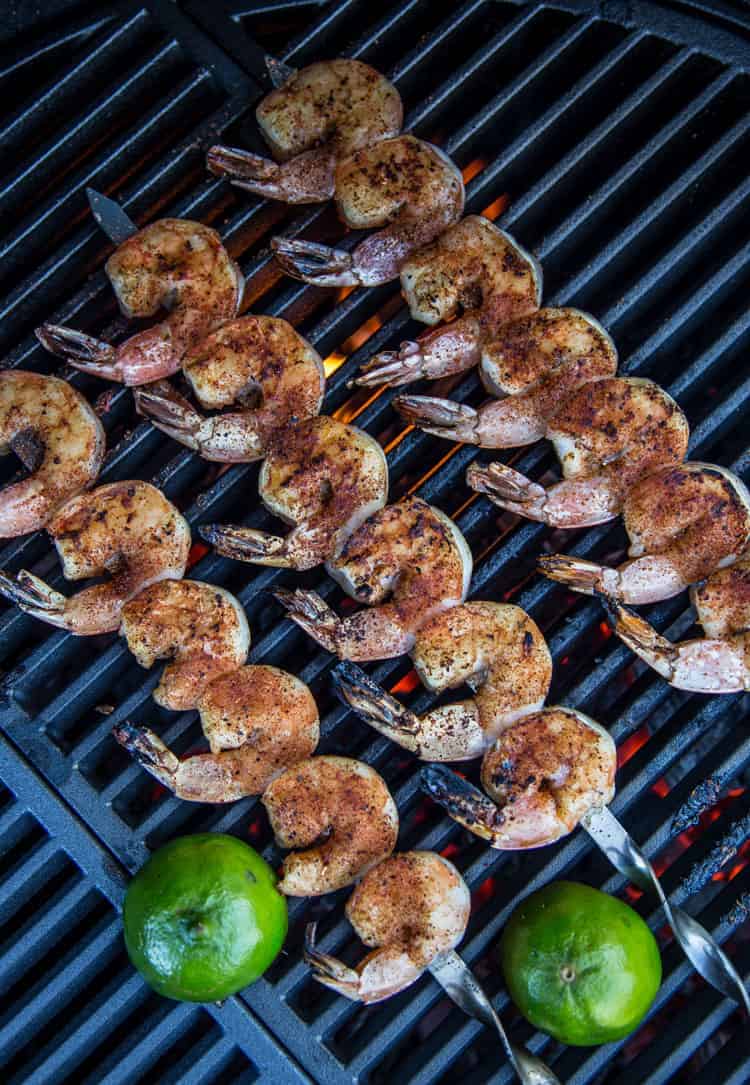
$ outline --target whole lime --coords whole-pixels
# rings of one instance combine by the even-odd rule
[[[580,1046],[599,1044],[623,1038],[639,1024],[653,1001],[661,981],[661,961],[658,946],[648,926],[634,910],[616,898],[582,884],[560,881],[551,884],[527,897],[513,913],[501,936],[500,949],[502,969],[513,1001],[531,1023],[564,1043]]]
[[[157,993],[180,1001],[205,1002],[223,999],[257,980],[280,952],[288,928],[286,899],[277,891],[274,871],[252,847],[229,835],[208,833],[178,838],[157,850],[133,878],[126,893],[123,912],[125,942],[131,961]]]

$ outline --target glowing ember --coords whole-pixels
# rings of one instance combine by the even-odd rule
[[[510,197],[508,193],[504,193],[484,209],[481,214],[491,220],[494,220],[505,212],[510,202]]]
[[[496,888],[496,879],[490,875],[482,882],[472,894],[472,907],[474,908],[482,905],[486,903],[494,896]]]
[[[467,184],[479,173],[487,166],[487,160],[482,158],[476,158],[462,169],[462,174],[464,183]]]
[[[408,693],[414,690],[419,684],[419,679],[415,670],[411,670],[397,683],[391,688],[391,692],[395,694]]]
[[[188,557],[187,567],[190,568],[194,565],[209,552],[209,547],[201,542],[194,542],[190,549]]]
[[[441,850],[440,854],[445,858],[451,860],[455,858],[460,853],[460,849],[456,843],[449,843]]]
[[[638,751],[647,742],[650,735],[648,727],[644,724],[635,732],[626,739],[618,749],[618,769],[625,765]]]

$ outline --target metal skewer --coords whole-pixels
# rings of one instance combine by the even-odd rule
[[[92,213],[98,225],[114,244],[119,245],[138,232],[138,227],[130,218],[119,204],[91,187],[86,187],[86,193]]]

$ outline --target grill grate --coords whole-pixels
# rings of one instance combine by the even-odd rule
[[[734,904],[750,884],[741,853],[750,799],[744,789],[750,758],[747,697],[701,698],[674,692],[601,630],[601,608],[531,574],[539,551],[562,547],[562,535],[501,513],[465,489],[462,474],[477,453],[404,429],[390,407],[391,393],[349,392],[345,384],[365,358],[416,332],[393,285],[340,296],[280,278],[266,250],[270,235],[281,232],[339,241],[342,231],[329,208],[290,210],[234,193],[204,172],[203,149],[217,139],[254,146],[253,102],[259,92],[241,30],[294,65],[337,53],[362,57],[394,78],[407,104],[407,127],[442,144],[466,172],[469,211],[495,215],[544,261],[546,303],[579,305],[594,312],[616,337],[625,372],[652,376],[678,397],[693,426],[690,457],[716,460],[750,478],[742,421],[750,395],[746,365],[750,229],[746,217],[750,32],[740,4],[589,5],[581,0],[522,4],[412,0],[373,8],[358,0],[321,5],[282,0],[224,4],[234,26],[200,4],[105,7],[86,20],[62,0],[44,28],[27,31],[13,63],[0,53],[0,84],[14,103],[1,132],[17,150],[16,168],[3,184],[2,343],[10,364],[55,370],[30,333],[45,318],[104,334],[123,327],[101,267],[109,248],[85,211],[84,183],[110,192],[142,223],[163,214],[197,217],[219,228],[246,275],[252,309],[290,318],[330,363],[326,410],[367,428],[387,448],[393,498],[414,490],[455,517],[475,555],[474,597],[509,598],[528,609],[546,632],[556,666],[552,696],[604,720],[618,743],[622,766],[614,808],[663,873],[666,890],[726,942],[742,975],[750,970],[746,911]],[[259,984],[217,1010],[173,1005],[157,1000],[125,965],[115,912],[126,872],[174,834],[213,828],[238,833],[277,861],[257,800],[222,808],[191,807],[160,791],[109,738],[113,724],[127,718],[154,725],[179,752],[201,740],[194,714],[166,714],[149,699],[157,678],[141,671],[116,637],[75,640],[8,608],[0,612],[0,658],[8,674],[2,689],[0,847],[5,858],[1,970],[15,997],[0,1025],[8,1081],[288,1081],[510,1082],[493,1038],[449,1005],[429,978],[379,1008],[357,1009],[311,982],[299,954],[305,921],[320,918],[323,947],[350,958],[356,951],[340,897],[292,904],[288,951]],[[475,894],[475,908],[463,952],[483,977],[515,1038],[541,1053],[568,1082],[748,1080],[750,1068],[734,1006],[698,982],[672,943],[664,941],[665,982],[649,1019],[634,1039],[593,1051],[564,1049],[514,1017],[490,959],[497,936],[520,894],[561,875],[628,892],[578,833],[556,847],[518,857],[493,853],[421,799],[413,760],[332,703],[327,675],[332,660],[286,620],[264,590],[301,580],[338,604],[341,593],[317,571],[301,577],[232,563],[197,547],[191,575],[236,590],[248,610],[254,637],[251,659],[289,667],[311,685],[323,713],[321,750],[360,756],[383,772],[402,811],[401,847],[437,847],[458,862]],[[116,389],[103,416],[111,450],[102,479],[154,478],[194,525],[223,518],[268,528],[272,521],[255,499],[258,466],[242,465],[221,473],[135,418],[130,392]],[[0,565],[30,568],[59,586],[58,564],[40,534],[4,545]],[[566,540],[565,551],[615,560],[625,544],[622,528],[606,524]],[[692,624],[682,598],[650,608],[649,621],[681,638]],[[684,830],[672,819],[708,780],[700,831]],[[554,464],[541,445],[507,459],[538,478]],[[472,375],[439,385],[463,402],[481,402],[479,381]],[[375,679],[390,686],[409,675],[405,660],[373,667]],[[71,381],[93,401],[104,385],[77,372]],[[640,897],[634,904],[656,929],[661,917]],[[419,711],[432,702],[417,689],[405,697]]]

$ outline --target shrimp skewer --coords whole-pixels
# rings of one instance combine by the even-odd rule
[[[587,594],[601,592],[625,603],[640,605],[670,598],[719,569],[733,564],[750,544],[750,493],[738,477],[723,467],[697,462],[663,468],[638,481],[626,494],[623,506],[623,518],[630,541],[629,559],[615,570],[587,560],[557,554],[542,558],[539,563],[540,570],[551,578]]]
[[[445,399],[428,396],[401,395],[394,398],[394,406],[407,421],[434,435],[490,448],[517,447],[537,441],[545,436],[548,421],[566,398],[586,383],[614,376],[617,368],[617,352],[609,336],[593,317],[573,309],[545,309],[501,326],[483,346],[480,375],[488,391],[499,398],[477,409]]]
[[[739,692],[750,689],[750,557],[746,556],[731,566],[718,570],[701,583],[692,587],[691,598],[706,636],[674,644],[657,633],[644,619],[623,606],[615,599],[603,598],[613,630],[623,642],[675,687],[684,690],[709,694]]]
[[[610,378],[586,383],[565,400],[560,409],[548,421],[546,430],[561,463],[565,480],[547,489],[499,462],[483,468],[473,463],[467,471],[467,485],[503,508],[530,519],[565,528],[584,527],[606,522],[619,514],[629,489],[640,479],[662,467],[680,463],[686,454],[689,436],[687,420],[675,401],[655,383],[637,378]]]
[[[467,683],[474,692],[473,698],[436,708],[419,717],[378,686],[360,668],[342,662],[334,671],[336,693],[367,723],[423,760],[441,761],[467,760],[484,755],[502,731],[524,716],[542,709],[552,677],[552,662],[545,639],[533,620],[519,607],[489,602],[468,602],[444,612],[419,629],[411,655],[417,672],[426,688],[437,693]]]
[[[170,314],[164,320],[132,336],[116,347],[68,327],[46,323],[36,330],[37,338],[47,350],[66,359],[69,364],[88,373],[128,385],[139,385],[169,376],[179,370],[185,354],[221,323],[235,316],[241,304],[244,281],[240,271],[225,249],[217,232],[201,223],[177,219],[161,219],[143,228],[119,246],[109,259],[105,268],[123,313],[128,317],[153,317],[163,308]]]
[[[98,418],[88,402],[67,381],[20,370],[0,371],[0,454],[15,452],[29,473],[27,477],[0,490],[0,538],[13,537],[41,529],[64,503],[93,484],[102,466],[106,444],[106,436]]]
[[[335,556],[351,533],[373,513],[384,505],[387,498],[388,478],[387,464],[381,446],[362,430],[321,415],[277,434],[260,472],[259,489],[261,498],[268,509],[294,528],[285,536],[276,536],[248,528],[214,524],[200,526],[199,533],[223,555],[252,563],[302,570],[312,568]]]
[[[335,193],[336,164],[354,152],[399,134],[403,119],[403,108],[397,89],[372,67],[357,60],[341,58],[315,63],[297,71],[261,101],[256,110],[257,121],[275,161],[235,148],[218,145],[208,150],[207,163],[211,172],[228,179],[237,187],[259,195],[292,204],[319,202],[330,199]]]
[[[52,589],[41,579],[24,570],[15,576],[0,571],[0,592],[32,616],[77,635],[89,635],[117,631],[120,627],[122,606],[149,585],[165,579],[180,579],[185,572],[191,540],[190,527],[177,510],[156,487],[140,481],[122,481],[101,486],[89,493],[73,498],[61,507],[47,525],[62,562],[64,576],[70,581],[109,574],[110,579],[67,597]]]
[[[262,799],[278,844],[282,847],[295,850],[285,858],[278,889],[289,896],[315,896],[342,888],[361,878],[373,867],[391,854],[395,847],[399,824],[397,808],[384,781],[377,772],[362,762],[343,757],[319,756],[301,762],[275,779],[266,790]]]
[[[393,996],[414,983],[437,957],[455,948],[463,938],[470,915],[471,899],[467,885],[453,864],[432,851],[412,851],[392,855],[366,874],[347,901],[345,913],[358,936],[371,951],[354,969],[315,947],[315,924],[309,925],[306,932],[305,959],[311,966],[315,980],[354,1001],[371,1004]]]
[[[335,176],[335,199],[339,218],[352,229],[373,229],[377,231],[361,242],[352,252],[298,239],[274,238],[272,247],[283,270],[294,278],[321,286],[374,286],[397,278],[404,262],[412,252],[430,241],[462,216],[465,196],[461,173],[451,160],[438,148],[411,135],[403,135],[361,149],[337,165]]]
[[[261,458],[269,451],[277,434],[287,427],[318,415],[326,388],[322,362],[316,351],[285,320],[264,316],[246,316],[226,323],[203,339],[183,357],[182,369],[200,405],[213,410],[236,405],[237,410],[210,417],[199,412],[166,382],[159,382],[134,391],[137,409],[168,435],[200,453],[204,458],[221,462],[246,462]]]
[[[203,731],[209,743],[210,753],[193,755],[181,760],[150,729],[124,724],[113,731],[115,738],[150,773],[177,796],[187,801],[215,803],[233,802],[250,795],[260,795],[283,771],[313,755],[319,739],[319,718],[316,704],[307,686],[291,674],[270,666],[243,666],[219,675],[206,685],[197,700]]]
[[[155,702],[168,710],[183,711],[196,708],[207,685],[221,674],[234,670],[244,664],[250,645],[251,635],[244,610],[238,599],[222,588],[202,582],[187,580],[162,580],[145,588],[121,608],[121,631],[131,652],[142,667],[149,668],[159,659],[170,659],[153,694]]]
[[[274,595],[288,611],[289,616],[325,648],[343,659],[366,660],[390,658],[411,650],[418,630],[432,617],[464,601],[468,590],[472,567],[472,555],[459,529],[439,510],[412,496],[376,512],[346,539],[337,556],[328,561],[326,569],[349,595],[371,607],[341,620],[315,592],[277,590]]]

